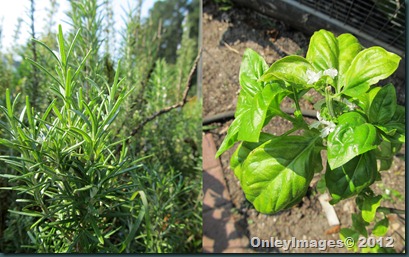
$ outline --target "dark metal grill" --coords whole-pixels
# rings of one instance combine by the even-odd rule
[[[305,5],[338,21],[355,29],[361,34],[365,34],[378,40],[383,42],[385,45],[397,50],[397,53],[403,56],[405,55],[405,20],[406,8],[404,0],[346,0],[342,1],[336,0],[295,0],[301,5]]]

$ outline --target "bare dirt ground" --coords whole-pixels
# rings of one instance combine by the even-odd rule
[[[263,56],[269,64],[287,55],[294,54],[305,56],[309,40],[309,36],[292,29],[282,22],[266,17],[251,10],[246,10],[234,7],[227,11],[221,11],[211,0],[204,0],[203,17],[203,118],[227,111],[235,111],[238,93],[240,89],[239,80],[239,72],[242,55],[246,48],[251,48]],[[272,237],[279,239],[289,239],[293,238],[305,240],[339,239],[339,234],[328,231],[330,227],[318,199],[319,194],[315,188],[321,174],[315,175],[307,194],[300,203],[292,208],[273,215],[266,215],[258,213],[251,204],[246,200],[239,183],[229,166],[230,158],[236,147],[221,155],[221,161],[225,178],[234,207],[234,216],[244,224],[248,238],[257,237],[268,240]],[[385,193],[385,189],[396,189],[404,198],[405,192],[405,148],[400,153],[395,159],[391,169],[382,173],[382,181],[379,186],[372,186],[376,193]],[[393,237],[395,250],[401,252],[405,246],[405,221],[396,215],[389,215],[390,224],[388,235]],[[352,226],[351,214],[358,212],[354,198],[340,202],[334,206],[342,228]],[[321,252],[336,253],[349,252],[343,248],[328,248],[322,251],[316,248],[305,249],[301,248],[286,250],[273,248],[253,248],[254,252],[275,252],[314,253]],[[215,123],[210,126],[218,148],[221,143],[232,120],[222,123]],[[263,130],[278,135],[292,127],[285,120],[275,119]],[[383,201],[382,206],[405,210],[405,202],[403,198],[393,197],[391,201]],[[300,107],[305,110],[312,109],[312,104],[319,98],[316,94],[307,93]],[[398,98],[401,105],[405,100],[404,90],[398,90]],[[286,100],[282,106],[290,107],[292,103]]]

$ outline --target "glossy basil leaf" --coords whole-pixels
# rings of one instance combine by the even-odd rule
[[[376,223],[372,231],[372,233],[376,236],[382,236],[386,235],[387,231],[388,231],[389,221],[387,218],[385,218]]]
[[[338,43],[336,38],[335,38],[334,34],[328,31],[321,29],[313,34],[312,38],[311,36],[309,47],[306,55],[306,59],[313,65],[316,70],[325,70],[331,68],[338,68]]]
[[[401,57],[380,47],[374,46],[361,51],[356,56],[353,60],[341,83],[343,87],[342,93],[349,96],[355,96],[367,92],[371,85],[372,85],[383,79],[389,77],[398,67]]]
[[[268,66],[264,59],[256,52],[249,48],[245,50],[240,68],[239,83],[240,81],[241,91],[251,96],[253,96],[263,89],[263,83],[258,81],[258,80],[264,73],[268,68]]]
[[[241,65],[240,72],[240,80],[241,90],[238,99],[235,116],[235,119],[229,128],[227,134],[224,139],[221,145],[216,154],[216,158],[233,146],[238,140],[238,134],[241,127],[243,127],[243,120],[251,109],[253,98],[260,90],[261,92],[265,84],[262,82],[258,82],[259,77],[268,69],[268,66],[263,58],[254,51],[250,49],[246,49],[243,58]]]
[[[384,133],[387,136],[394,136],[396,134],[397,130],[398,129],[394,126],[389,126],[375,125],[375,126],[379,131]]]
[[[225,137],[224,137],[223,141],[216,154],[215,158],[217,158],[223,153],[229,149],[238,141],[237,136],[238,138],[238,133],[241,125],[241,121],[242,117],[247,113],[244,112],[240,114],[242,115],[237,116],[230,126]]]
[[[305,194],[315,172],[319,172],[322,168],[320,150],[316,145],[320,139],[319,137],[314,138],[299,136],[283,136],[269,141],[250,152],[242,165],[242,174],[241,185],[247,199],[252,202],[255,208],[260,212],[268,214],[274,213],[290,207],[300,201]]]
[[[271,66],[264,74],[259,80],[266,82],[276,79],[280,79],[293,84],[299,87],[304,88],[308,81],[308,77],[306,73],[308,69],[310,70],[314,70],[311,64],[304,58],[300,56],[287,56],[275,62]]]
[[[254,143],[250,142],[244,142],[240,143],[236,150],[233,154],[230,160],[230,167],[234,172],[237,178],[241,181],[241,166],[244,161],[247,157],[250,152],[264,143],[272,139],[276,138],[276,136],[269,134],[265,133],[261,133],[260,135],[259,142]]]
[[[247,111],[246,115],[243,116],[242,121],[242,125],[239,130],[238,136],[238,140],[252,142],[258,142],[260,133],[266,121],[267,113],[272,114],[272,110],[276,110],[274,114],[278,114],[281,112],[280,108],[280,104],[284,97],[288,94],[286,90],[281,87],[278,83],[269,83],[260,91],[256,94],[252,100],[250,107]],[[270,115],[269,120],[273,117]]]
[[[350,66],[352,61],[355,57],[362,49],[362,47],[357,39],[350,34],[342,34],[336,38],[331,32],[324,30],[316,31],[311,38],[306,58],[314,67],[317,71],[323,71],[332,68],[337,69],[338,75],[332,82],[325,79],[327,83],[332,84],[337,90],[339,93],[340,88],[338,81],[342,79]]]
[[[406,113],[405,112],[405,107],[397,104],[395,112],[391,120],[391,122],[395,122],[405,124]]]
[[[357,245],[359,238],[359,232],[349,228],[342,228],[340,231],[339,236],[340,234],[340,239],[344,242],[345,246],[350,250],[352,249],[355,251],[359,250],[358,249]],[[353,240],[354,241],[347,241],[349,242],[344,241],[348,238],[352,238]],[[351,247],[350,243],[352,242],[353,244]]]
[[[394,115],[397,105],[396,94],[394,86],[392,84],[388,84],[380,89],[376,95],[371,102],[368,114],[369,121],[373,123],[384,124],[391,120]]]
[[[338,71],[339,75],[337,79],[342,80],[344,75],[350,67],[351,63],[357,54],[363,49],[356,37],[348,33],[344,33],[337,37],[339,53],[338,56]]]
[[[396,108],[395,112],[391,120],[387,123],[382,126],[378,125],[377,124],[377,128],[384,132],[384,134],[382,134],[383,139],[387,141],[391,142],[395,144],[405,143],[405,136],[406,132],[405,127],[405,109],[403,106],[397,105]]]
[[[378,137],[376,128],[371,124],[366,122],[365,118],[359,112],[349,112],[338,117],[338,123],[334,131],[329,134],[328,139],[328,162],[332,170],[337,168],[346,163],[355,157],[366,152],[376,148],[380,142]]]
[[[383,132],[382,137],[386,141],[398,144],[399,143],[405,143],[405,124],[393,122],[390,122],[383,126],[377,126],[378,129]]]
[[[380,160],[380,164],[379,169],[380,171],[387,170],[391,167],[393,162],[393,158],[388,158],[390,159],[384,159]]]
[[[357,214],[352,214],[352,227],[358,232],[362,235],[366,237],[368,237],[368,235],[366,227],[366,226],[370,224],[363,220],[362,216]]]
[[[373,100],[382,87],[378,87],[380,86],[376,87],[373,87],[368,90],[368,92],[360,94],[361,95],[354,96],[354,98],[358,99],[358,106],[361,107],[364,112],[368,115],[369,111],[370,105],[373,101]]]
[[[402,144],[391,143],[391,142],[386,141],[382,141],[381,143],[376,150],[376,156],[379,161],[380,159],[380,165],[379,169],[380,171],[384,170],[388,170],[391,166],[392,165],[393,157],[400,149],[402,145]]]
[[[362,217],[366,222],[370,222],[374,220],[376,213],[377,208],[380,206],[380,203],[382,199],[382,196],[376,196],[374,197],[365,197],[363,202],[361,212],[362,210]]]
[[[343,165],[331,170],[328,166],[325,175],[327,187],[332,197],[331,204],[335,204],[341,200],[346,199],[359,193],[374,182],[376,178],[377,168],[375,153],[371,151],[355,157]]]

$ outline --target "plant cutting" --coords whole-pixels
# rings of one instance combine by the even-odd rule
[[[323,171],[321,152],[326,150],[327,158],[324,182],[332,198],[331,204],[356,196],[357,204],[361,211],[359,220],[351,230],[341,229],[341,235],[348,236],[352,233],[368,236],[366,227],[371,222],[376,222],[375,226],[387,227],[385,214],[390,211],[379,207],[383,196],[376,196],[369,186],[381,178],[381,171],[389,169],[392,163],[393,157],[400,149],[405,140],[405,108],[397,104],[395,87],[391,84],[379,87],[378,82],[389,77],[398,68],[401,57],[378,46],[367,48],[362,47],[357,38],[350,34],[342,34],[337,37],[329,31],[321,30],[312,35],[306,57],[296,56],[287,56],[275,62],[269,67],[263,58],[253,50],[247,49],[244,54],[239,77],[241,89],[238,99],[235,117],[216,155],[216,158],[239,142],[238,146],[231,158],[230,165],[240,182],[246,197],[258,211],[267,214],[273,214],[293,206],[304,197],[315,173]],[[299,99],[311,89],[322,95],[323,99],[315,103],[318,121],[311,124],[307,123],[300,107]],[[292,128],[281,135],[274,135],[262,132],[262,128],[277,116],[292,122]],[[295,108],[293,115],[288,114],[279,107],[285,97],[294,102]],[[383,213],[383,219],[377,221],[376,211]]]

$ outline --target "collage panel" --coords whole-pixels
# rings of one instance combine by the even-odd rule
[[[380,253],[405,252],[405,85],[405,22],[406,6],[404,1],[310,1],[306,0],[284,1],[204,0],[203,5],[203,156],[203,251],[210,253],[362,253],[375,252]]]
[[[0,253],[198,253],[202,251],[202,242],[201,105],[199,80],[197,69],[199,61],[200,0],[77,0],[67,1],[45,0],[1,1],[0,6],[0,228]]]

